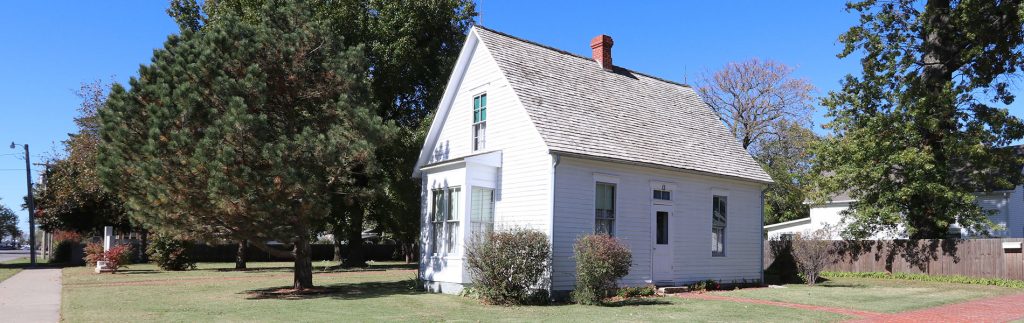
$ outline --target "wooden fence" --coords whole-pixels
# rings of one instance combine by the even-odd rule
[[[827,266],[826,271],[863,272],[888,272],[917,273],[933,275],[959,275],[975,277],[1024,280],[1024,258],[1019,244],[1023,239],[981,239],[959,240],[954,239],[940,240],[834,241],[835,262]],[[784,279],[792,276],[795,272],[788,241],[766,241],[764,255],[766,275]],[[1004,249],[1003,242],[1016,242],[1016,248]]]

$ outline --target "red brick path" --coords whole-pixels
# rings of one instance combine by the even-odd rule
[[[684,298],[710,300],[728,301],[775,306],[816,311],[824,311],[855,317],[851,322],[970,322],[974,323],[995,322],[1006,322],[1018,319],[1024,318],[1024,294],[1020,294],[983,299],[899,313],[881,313],[848,309],[831,307],[742,298],[725,296],[715,293],[685,293],[676,295]]]

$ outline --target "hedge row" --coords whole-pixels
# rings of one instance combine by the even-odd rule
[[[198,262],[234,262],[237,250],[237,244],[219,244],[215,245],[197,244],[191,249],[191,257]],[[86,244],[75,242],[66,242],[65,244],[54,249],[54,257],[49,262],[77,265],[84,264],[82,250]],[[383,261],[401,259],[398,245],[364,245],[364,256],[366,260]],[[291,258],[274,257],[267,252],[251,245],[246,250],[247,261],[257,262],[276,261],[291,261]],[[328,261],[333,259],[334,247],[330,244],[311,244],[312,261]],[[138,241],[130,241],[136,254],[141,249]],[[348,254],[347,246],[342,246],[342,257]],[[135,254],[132,258],[137,261],[141,255]],[[282,251],[291,251],[280,245]]]
[[[1024,289],[1024,281],[1020,280],[1015,280],[971,277],[956,275],[935,275],[902,273],[869,272],[822,272],[821,276],[828,278],[864,278],[887,279],[910,280],[933,282],[956,283],[964,284],[985,285]]]

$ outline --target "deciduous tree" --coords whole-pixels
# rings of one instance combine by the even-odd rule
[[[860,238],[882,230],[893,230],[902,225],[911,238],[943,238],[952,223],[984,233],[990,224],[985,212],[975,204],[975,192],[1012,187],[1019,182],[1020,162],[1011,149],[998,149],[1024,137],[1024,125],[1018,117],[1010,115],[1005,107],[1016,99],[1008,83],[1024,68],[1024,8],[1020,1],[973,1],[930,0],[925,2],[907,0],[889,1],[866,0],[847,3],[847,9],[860,15],[860,21],[839,38],[846,46],[839,56],[861,55],[861,74],[844,77],[841,90],[830,93],[824,101],[833,120],[825,126],[833,132],[820,151],[816,166],[822,171],[832,173],[822,181],[823,192],[847,191],[857,202],[847,213],[853,221],[846,232]]]
[[[730,63],[717,72],[704,74],[697,89],[702,98],[718,115],[731,132],[769,174],[775,182],[767,187],[765,194],[765,224],[771,224],[809,216],[805,203],[811,149],[818,138],[811,130],[811,115],[814,110],[813,97],[814,88],[808,81],[794,76],[794,68],[771,60],[750,59],[746,61]]]
[[[18,217],[12,210],[4,205],[0,204],[0,242],[9,236],[11,240],[16,240],[20,235],[21,232],[18,228]]]

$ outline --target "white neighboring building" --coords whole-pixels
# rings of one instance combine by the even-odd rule
[[[1024,237],[1024,186],[1017,186],[1014,190],[998,191],[977,194],[977,202],[984,210],[992,210],[996,212],[990,218],[992,222],[1005,229],[992,232],[992,237],[1007,238],[1019,238]],[[811,205],[809,217],[770,225],[764,227],[767,238],[772,239],[786,235],[814,231],[829,225],[842,229],[843,216],[841,212],[847,209],[855,200],[844,194],[839,194],[823,205]],[[868,239],[876,240],[905,239],[906,235],[901,230],[897,232],[880,232]],[[950,236],[957,236],[965,238],[977,238],[981,237],[965,229],[955,225],[951,228]],[[834,233],[833,238],[839,239],[838,233]]]
[[[731,282],[762,280],[762,190],[771,180],[690,87],[611,65],[612,38],[602,35],[592,39],[593,58],[580,56],[479,27],[472,27],[459,56],[415,167],[414,176],[423,180],[419,276],[429,290],[455,294],[471,281],[463,257],[467,238],[489,230],[518,227],[534,228],[548,234],[553,245],[550,274],[544,287],[561,296],[575,287],[575,268],[572,247],[578,237],[597,232],[608,233],[626,242],[632,250],[634,263],[623,285],[676,284],[708,279]]]

